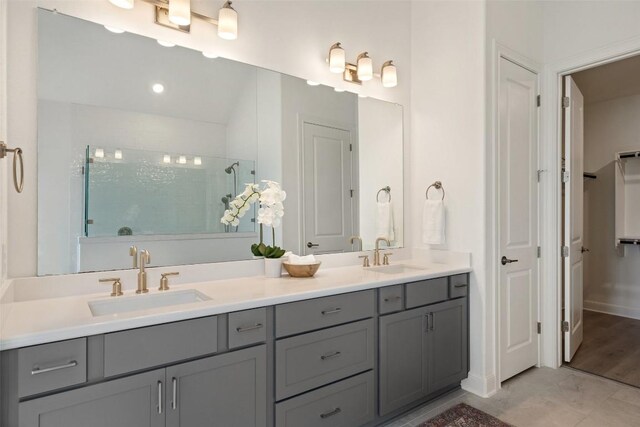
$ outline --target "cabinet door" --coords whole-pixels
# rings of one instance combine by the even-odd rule
[[[468,369],[467,298],[460,298],[433,305],[428,307],[429,311],[429,328],[427,345],[429,389],[430,393],[455,384],[467,377]]]
[[[228,353],[167,368],[166,417],[168,427],[193,427],[212,426],[237,427],[265,426],[267,402],[266,387],[266,346],[262,345],[234,352]]]
[[[164,380],[164,369],[145,373],[94,385],[24,402],[19,404],[19,427],[108,427],[112,426],[125,427],[161,427],[165,425],[165,410],[162,400]]]
[[[426,335],[428,306],[380,317],[379,322],[380,367],[379,371],[380,415],[384,415],[390,412],[425,396],[428,392],[426,342]]]

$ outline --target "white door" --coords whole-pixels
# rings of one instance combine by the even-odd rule
[[[335,253],[351,250],[351,245],[348,240],[353,230],[352,160],[351,155],[351,133],[345,130],[304,122],[303,127],[303,206],[304,219],[303,223],[304,243],[303,247],[305,254]]]
[[[499,192],[498,196],[499,212],[499,282],[500,378],[501,382],[537,364],[538,360],[538,337],[537,332],[538,310],[538,261],[537,257],[538,235],[538,110],[537,105],[538,75],[501,57],[499,70],[500,78],[498,108]]]
[[[564,109],[564,154],[565,168],[563,172],[564,192],[564,244],[568,249],[568,254],[564,252],[564,321],[563,325],[564,333],[564,360],[569,362],[582,342],[583,336],[583,272],[584,268],[582,255],[583,241],[583,207],[584,137],[583,133],[584,121],[584,97],[571,77],[567,76],[565,80],[565,98],[569,100]]]

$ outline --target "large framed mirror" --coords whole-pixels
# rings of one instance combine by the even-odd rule
[[[364,250],[372,248],[377,237],[388,236],[394,246],[403,246],[403,106],[315,84],[293,76],[222,58],[208,58],[195,50],[160,45],[156,40],[130,33],[114,33],[99,24],[41,9],[38,13],[38,275],[44,275],[132,268],[131,246],[151,251],[153,265],[175,265],[251,259],[250,246],[258,240],[255,207],[235,226],[222,224],[221,218],[231,202],[248,184],[269,180],[278,181],[287,193],[284,218],[275,238],[278,245],[299,254],[337,253],[361,249],[358,241],[351,243],[350,236],[361,236]]]

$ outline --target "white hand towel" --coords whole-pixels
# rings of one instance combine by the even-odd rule
[[[441,200],[425,200],[423,211],[423,244],[441,244],[445,243],[445,213],[444,202]]]
[[[386,238],[390,241],[395,240],[394,225],[393,206],[391,202],[378,202],[377,205],[376,232],[377,237],[382,237]]]
[[[317,262],[313,254],[304,256],[299,256],[292,253],[289,253],[287,262],[290,264],[297,265],[304,265],[313,264],[317,263]]]

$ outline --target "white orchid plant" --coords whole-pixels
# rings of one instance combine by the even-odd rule
[[[280,184],[274,181],[267,180],[263,180],[263,188],[261,189],[259,184],[250,183],[246,185],[245,190],[232,201],[230,202],[229,207],[224,213],[221,222],[226,225],[237,226],[242,218],[250,208],[253,203],[259,200],[260,206],[257,221],[260,225],[260,242],[252,245],[251,250],[255,256],[263,256],[266,258],[279,258],[284,255],[285,250],[275,245],[275,228],[280,227],[284,213],[284,209],[283,202],[286,198],[286,192],[280,188]],[[272,227],[272,246],[268,246],[263,243],[263,225]]]

